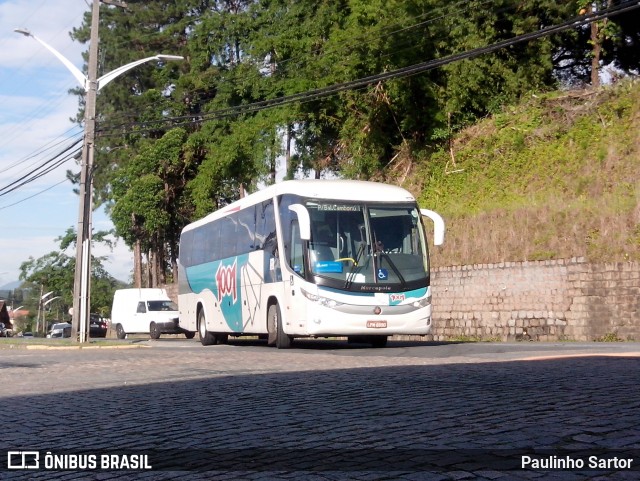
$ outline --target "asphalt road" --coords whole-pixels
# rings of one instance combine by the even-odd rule
[[[338,480],[347,479],[488,479],[640,479],[640,343],[440,343],[390,342],[387,348],[377,349],[335,341],[298,341],[292,350],[276,350],[259,341],[236,341],[227,345],[204,347],[194,340],[166,338],[102,348],[0,349],[0,401],[4,407],[0,452],[0,479],[288,479]],[[39,469],[7,469],[31,466]]]

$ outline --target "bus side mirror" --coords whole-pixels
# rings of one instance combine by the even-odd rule
[[[307,209],[304,205],[300,204],[294,204],[289,206],[289,209],[297,214],[301,240],[309,241],[311,237],[310,230],[310,217]]]
[[[433,221],[434,225],[434,245],[442,245],[444,241],[445,230],[445,226],[443,218],[437,213],[433,211],[426,209],[420,209],[420,213],[424,216],[429,218]]]

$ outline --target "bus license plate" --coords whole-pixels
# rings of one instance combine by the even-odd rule
[[[385,320],[369,320],[371,321],[367,321],[366,327],[369,328],[375,328],[373,329],[382,328],[386,328],[387,326],[387,321]]]

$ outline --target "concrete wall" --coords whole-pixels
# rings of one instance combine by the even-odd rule
[[[434,270],[432,280],[434,296],[434,323],[433,340],[448,340],[463,337],[503,340],[561,340],[592,341],[603,337],[640,340],[640,262],[593,264],[575,258],[568,260],[529,262],[508,262],[504,263],[446,267]]]

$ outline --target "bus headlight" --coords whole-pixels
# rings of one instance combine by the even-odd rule
[[[413,305],[414,307],[419,308],[425,307],[431,304],[432,300],[432,297],[429,293],[429,295],[419,300],[414,302]]]
[[[324,307],[335,308],[344,304],[335,300],[327,298],[313,294],[301,288],[301,293],[308,299],[319,304]]]

